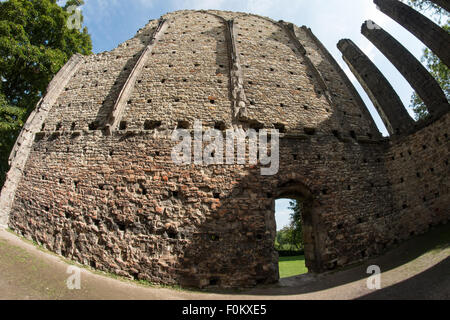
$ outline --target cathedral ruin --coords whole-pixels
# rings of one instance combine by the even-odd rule
[[[364,53],[350,39],[341,40],[338,45],[344,59],[370,97],[390,134],[388,138],[382,137],[361,97],[333,57],[308,28],[251,14],[220,11],[183,11],[170,13],[151,21],[132,38],[111,51],[89,56],[74,55],[55,77],[23,129],[10,158],[11,168],[0,196],[0,224],[65,257],[96,269],[161,284],[176,284],[192,287],[244,287],[278,281],[278,255],[274,248],[276,232],[274,212],[276,198],[290,197],[302,200],[305,255],[308,271],[318,273],[343,267],[383,253],[395,244],[450,220],[449,167],[449,103],[441,88],[420,63],[395,39],[372,21],[365,22],[361,31],[399,70],[427,105],[430,118],[417,122],[412,119],[388,81]],[[205,129],[277,129],[280,133],[278,174],[261,176],[260,164],[174,164],[170,152],[176,143],[170,139],[174,129],[181,128],[192,131],[196,119]],[[450,36],[443,29],[401,2],[392,0],[374,0],[380,9],[412,32],[449,66]]]

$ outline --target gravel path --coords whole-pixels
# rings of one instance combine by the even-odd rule
[[[383,256],[368,261],[358,266],[337,272],[316,276],[306,275],[284,279],[277,285],[259,287],[243,291],[201,292],[158,287],[144,286],[132,281],[117,279],[94,272],[84,268],[81,269],[81,290],[71,290],[67,288],[66,281],[70,275],[66,272],[71,265],[60,257],[49,253],[5,230],[0,230],[0,299],[131,299],[135,300],[148,299],[174,299],[203,300],[214,299],[225,300],[268,299],[272,300],[279,299],[425,299],[450,299],[450,225],[439,227],[425,235],[419,236],[400,245]],[[369,265],[378,265],[381,269],[381,290],[369,290],[366,285],[369,275],[366,271]]]

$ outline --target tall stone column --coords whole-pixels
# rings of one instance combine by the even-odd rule
[[[450,66],[450,34],[432,21],[417,11],[402,2],[395,0],[374,0],[374,2],[381,11],[396,21],[413,34],[429,48],[448,66]]]
[[[388,33],[372,21],[366,21],[362,26],[362,34],[372,42],[391,62],[405,78],[410,84],[427,106],[429,113],[433,115],[438,115],[449,110],[449,105],[446,97],[440,86],[434,78],[418,60],[399,42]]]
[[[343,39],[338,44],[338,49],[342,52],[344,61],[345,61],[366,92],[376,108],[390,135],[405,133],[413,127],[413,121],[404,107],[399,97],[392,87],[389,82],[370,59],[349,39]]]

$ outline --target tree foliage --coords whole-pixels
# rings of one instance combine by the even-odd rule
[[[435,78],[442,88],[448,99],[450,100],[450,74],[449,69],[432,51],[427,48],[425,48],[421,59],[429,71],[431,75]],[[420,11],[430,13],[436,21],[438,23],[446,30],[450,33],[449,14],[447,11],[428,0],[408,0],[408,4]],[[417,120],[426,118],[428,114],[426,106],[420,97],[414,92],[411,98],[411,105],[416,115]]]
[[[290,215],[290,225],[285,227],[281,230],[277,232],[275,247],[278,250],[299,250],[303,248],[303,242],[302,219],[302,214],[301,216],[302,208],[302,202],[294,200],[290,202],[290,209],[293,211]]]
[[[64,10],[73,5],[82,5],[83,1],[73,0],[66,1],[64,8],[59,6],[55,0],[9,0],[0,3],[0,127],[1,133],[0,150],[1,154],[0,159],[0,185],[2,185],[7,166],[6,160],[17,136],[24,122],[46,90],[48,83],[73,54],[78,53],[86,55],[92,53],[92,42],[86,28],[80,30],[69,28],[67,22],[71,17],[71,13]]]

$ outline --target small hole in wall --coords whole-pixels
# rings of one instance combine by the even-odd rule
[[[218,235],[212,234],[210,236],[209,234],[209,239],[212,241],[219,241],[220,239]]]
[[[166,81],[166,79],[162,79],[161,82],[161,83],[165,83]]]
[[[209,281],[209,285],[212,286],[218,286],[220,282],[220,278],[211,278]]]
[[[274,128],[278,130],[280,133],[284,133],[286,132],[286,128],[284,124],[280,123],[275,123],[274,126]]]
[[[214,99],[210,99],[209,101],[211,104],[215,104],[215,100]]]
[[[356,134],[355,131],[351,130],[350,132],[350,136],[354,139],[356,140],[357,136],[356,138]]]
[[[72,122],[71,127],[72,132],[74,129],[75,131],[76,125],[76,123],[74,122]]]
[[[121,231],[125,231],[126,227],[124,223],[118,222],[117,223],[118,229]]]
[[[148,99],[147,102],[148,103],[152,103],[152,99]]]
[[[426,150],[428,148],[426,147],[428,146],[424,145],[422,146],[423,150]]]
[[[214,198],[219,199],[220,197],[220,193],[215,193],[213,194]]]
[[[175,97],[177,98],[174,98],[174,102],[180,102],[180,98],[179,97]]]
[[[296,154],[291,155],[293,156],[293,160],[298,160],[298,155]]]
[[[178,120],[177,127],[177,128],[184,129],[189,129],[190,125],[188,121],[184,120],[180,120],[179,122]]]
[[[56,126],[56,127],[55,131],[59,131],[62,127],[62,123],[60,121]]]
[[[216,130],[220,130],[222,131],[226,130],[226,125],[224,121],[215,121],[214,126],[214,127]]]
[[[90,131],[91,130],[97,130],[99,128],[99,124],[98,121],[93,121],[95,122],[91,122],[88,127]]]
[[[152,130],[157,128],[161,126],[162,122],[160,121],[150,120],[146,120],[144,123],[144,130]]]
[[[125,121],[121,121],[119,125],[119,130],[126,130],[127,126],[127,122]]]
[[[316,128],[312,128],[306,127],[304,129],[305,134],[310,135],[314,135],[316,132]]]
[[[332,134],[337,138],[341,137],[340,136],[340,135],[338,130],[332,130]]]
[[[171,239],[177,239],[178,237],[178,232],[172,229],[170,229],[165,232],[167,232],[167,236]]]

